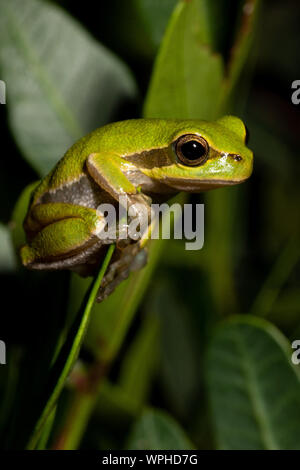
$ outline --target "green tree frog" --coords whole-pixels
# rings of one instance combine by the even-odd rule
[[[128,120],[105,125],[82,138],[71,147],[48,175],[42,179],[34,191],[24,223],[27,242],[21,249],[22,264],[28,268],[42,270],[70,269],[82,275],[93,275],[103,260],[108,247],[97,235],[100,219],[97,207],[104,202],[116,204],[120,196],[126,196],[130,204],[139,203],[149,207],[152,202],[166,200],[179,191],[198,192],[244,182],[252,173],[253,155],[247,146],[247,132],[244,124],[238,117],[226,116],[216,121],[145,119]],[[114,255],[99,291],[97,301],[104,299],[121,280],[127,277],[140,252],[139,243],[125,243],[117,240]]]

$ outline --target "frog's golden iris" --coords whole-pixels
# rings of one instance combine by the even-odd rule
[[[195,134],[188,134],[182,136],[178,138],[175,144],[175,151],[179,161],[185,165],[190,166],[199,166],[205,163],[208,157],[209,150],[209,146],[206,140],[202,137]]]

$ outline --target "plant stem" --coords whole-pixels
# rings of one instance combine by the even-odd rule
[[[116,245],[111,245],[108,250],[98,275],[93,284],[84,309],[76,321],[76,333],[74,337],[71,331],[70,346],[70,350],[67,346],[67,358],[65,359],[66,352],[64,347],[68,342],[68,338],[66,341],[53,367],[54,375],[50,379],[50,389],[52,389],[44,408],[37,422],[33,433],[29,440],[27,447],[27,449],[34,449],[43,430],[45,424],[49,415],[53,409],[65,384],[65,382],[73,366],[79,353],[84,334],[87,328],[92,307],[102,280],[110,261]],[[55,366],[57,366],[58,370],[57,372]],[[51,385],[53,380],[54,385]]]

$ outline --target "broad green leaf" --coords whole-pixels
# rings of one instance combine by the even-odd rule
[[[299,431],[300,423],[300,390],[299,373],[291,361],[292,349],[285,337],[270,323],[259,318],[248,315],[233,317],[219,326],[214,335],[209,348],[206,366],[208,391],[212,409],[212,418],[216,433],[218,448],[239,450],[252,449],[276,449],[300,449]]]
[[[130,436],[127,448],[134,450],[189,450],[193,449],[193,446],[184,432],[175,420],[166,413],[155,409],[149,409],[151,410],[146,410],[136,422]]]
[[[224,72],[222,58],[211,49],[209,36],[207,29],[208,15],[205,17],[205,9],[201,9],[202,2],[192,0],[188,2],[181,1],[175,9],[168,26],[156,61],[144,109],[145,117],[174,118],[195,118],[210,119],[214,117],[219,104],[220,92]]]
[[[0,62],[1,78],[7,83],[7,102],[10,124],[17,142],[26,158],[39,174],[44,175],[76,140],[91,130],[104,124],[111,120],[120,105],[135,95],[135,85],[127,68],[105,48],[98,43],[76,22],[60,8],[56,7],[45,1],[33,0],[9,0],[0,0]]]

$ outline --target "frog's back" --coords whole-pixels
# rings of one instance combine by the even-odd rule
[[[112,123],[96,129],[79,140],[66,152],[62,159],[58,162],[54,168],[41,182],[37,188],[34,195],[34,203],[40,202],[42,196],[46,193],[53,192],[68,185],[75,183],[85,175],[87,174],[85,166],[86,160],[90,154],[100,152],[112,152],[121,156],[129,155],[150,148],[159,147],[163,144],[169,132],[174,131],[174,123],[180,121],[172,120],[150,119],[149,120],[139,119],[134,120],[129,120]]]

